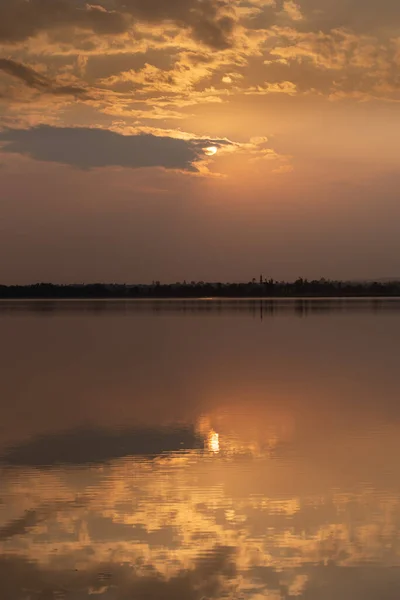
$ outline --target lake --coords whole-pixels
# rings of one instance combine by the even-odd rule
[[[250,600],[399,600],[400,589],[400,300],[366,300],[98,301],[0,301],[0,482],[0,600],[197,600],[224,598]]]

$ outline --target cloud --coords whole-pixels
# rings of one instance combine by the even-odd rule
[[[235,19],[229,7],[229,2],[222,0],[171,0],[167,2],[163,0],[123,0],[124,7],[138,20],[153,23],[159,23],[171,21],[177,25],[191,30],[194,39],[216,49],[225,49],[231,47],[233,43],[232,36],[235,25]]]
[[[30,67],[13,60],[4,58],[0,58],[0,70],[13,77],[18,79],[24,83],[29,87],[39,90],[45,93],[56,95],[79,95],[86,94],[85,88],[72,85],[59,85],[47,77],[39,73]]]
[[[314,31],[322,30],[327,31],[337,28],[350,28],[358,32],[376,32],[388,28],[392,30],[400,25],[400,13],[398,0],[382,0],[379,4],[379,11],[377,5],[376,0],[354,0],[350,3],[346,0],[336,0],[334,3],[329,0],[301,0],[301,7],[302,11],[305,16],[308,23],[306,26]]]
[[[126,123],[187,118],[187,107],[202,104],[228,102],[237,94],[265,95],[277,91],[291,95],[317,94],[329,99],[398,99],[395,32],[386,29],[379,34],[364,34],[343,28],[347,22],[343,2],[332,8],[324,0],[319,9],[312,0],[279,0],[268,2],[261,0],[110,0],[86,4],[81,0],[28,0],[0,0],[0,36],[16,39],[13,33],[17,29],[22,41],[41,33],[35,40],[8,46],[5,71],[25,82],[34,93],[17,89],[0,90],[9,105],[42,101],[35,97],[38,90],[53,95],[52,107],[44,110],[56,112],[62,101],[70,102],[71,98],[55,100],[54,96],[85,96],[85,88],[90,90],[92,113],[125,119]],[[63,73],[65,82],[50,82],[41,74],[21,70],[32,60],[33,67],[39,54],[49,73]],[[54,119],[31,119],[29,124],[59,122],[59,115]],[[391,2],[386,2],[384,15],[390,14]],[[123,34],[119,37],[104,35],[113,31]],[[207,52],[205,45],[224,52]],[[118,18],[121,24],[114,27],[113,20]],[[8,15],[2,20],[2,9]],[[44,113],[43,104],[37,110]]]
[[[280,0],[272,1],[258,0],[102,0],[91,3],[84,0],[0,0],[0,41],[10,43],[22,41],[44,32],[73,28],[94,33],[99,36],[124,34],[138,23],[169,24],[189,31],[193,39],[215,49],[225,49],[234,46],[236,25],[240,15],[245,16],[246,23],[252,28],[265,28],[280,23],[295,22],[305,31],[329,31],[336,28],[350,28],[360,32],[373,32],[387,28],[394,32],[400,21],[400,13],[397,0],[383,0],[376,12],[376,0],[353,0],[350,7],[348,0],[338,0],[333,3],[329,0],[303,0],[297,3],[292,0]]]
[[[70,27],[78,28],[92,32],[99,35],[110,34],[120,34],[127,30],[128,24],[123,14],[112,10],[108,10],[101,6],[88,4],[80,0],[73,2],[69,0],[0,0],[0,41],[11,43],[22,41],[43,32]]]
[[[73,28],[89,31],[99,35],[112,35],[124,33],[136,22],[161,23],[172,23],[178,27],[190,30],[193,38],[208,46],[218,49],[224,49],[232,46],[232,35],[235,24],[235,19],[227,1],[221,0],[148,0],[116,0],[111,6],[103,4],[90,4],[80,0],[76,2],[68,0],[0,0],[0,41],[11,43],[22,41],[43,32]]]
[[[290,0],[276,0],[272,1],[260,0],[247,0],[245,4],[254,8],[249,14],[249,25],[258,28],[267,28],[276,24],[281,25],[286,21],[295,21],[301,31],[326,32],[339,28],[351,29],[359,33],[395,32],[400,23],[400,12],[398,6],[398,0],[382,0],[377,11],[376,0],[352,0],[351,4],[348,0],[301,0],[297,2]]]
[[[294,21],[299,21],[303,18],[298,4],[297,4],[292,0],[285,0],[283,6],[284,4],[284,10],[290,19]]]
[[[268,53],[263,57],[268,79],[275,83],[289,78],[294,91],[300,94],[307,93],[324,95],[326,98],[362,100],[379,99],[389,101],[398,101],[400,97],[397,77],[395,47],[393,40],[383,44],[377,36],[355,34],[349,30],[339,29],[328,32],[303,32],[293,27],[274,27],[268,45]]]
[[[291,96],[296,95],[297,91],[297,86],[293,82],[289,81],[282,81],[273,83],[266,82],[263,86],[258,86],[249,88],[245,91],[245,95],[264,95],[276,93],[281,93],[286,94]]]
[[[141,168],[158,167],[195,172],[200,171],[197,165],[204,157],[203,148],[207,145],[221,146],[230,144],[225,140],[214,140],[182,139],[171,137],[153,135],[149,133],[124,135],[108,130],[84,128],[63,128],[41,125],[28,129],[6,129],[0,133],[0,142],[4,142],[3,151],[25,155],[37,160],[64,164],[86,169],[99,167],[116,166],[136,169]]]

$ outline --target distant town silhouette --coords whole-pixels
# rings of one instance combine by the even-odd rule
[[[384,281],[338,281],[325,279],[313,280],[299,278],[292,282],[278,281],[271,278],[266,280],[262,276],[245,283],[213,283],[201,281],[181,282],[165,284],[156,281],[151,284],[111,284],[103,283],[58,285],[60,284],[42,283],[27,285],[0,285],[0,299],[96,299],[119,298],[145,299],[160,298],[254,298],[345,297],[400,297],[400,280]]]

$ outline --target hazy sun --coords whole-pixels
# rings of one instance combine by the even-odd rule
[[[215,146],[212,146],[204,148],[204,151],[207,156],[212,156],[216,154],[218,150],[219,149]]]

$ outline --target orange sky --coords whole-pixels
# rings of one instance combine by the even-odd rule
[[[400,243],[397,230],[400,147],[399,91],[400,41],[400,11],[397,1],[294,0],[101,0],[93,5],[79,0],[0,0],[0,253],[8,259],[0,263],[1,283],[103,281],[247,280],[261,273],[275,278],[310,277],[392,277],[400,274]],[[219,149],[213,157],[203,151],[211,145]]]

